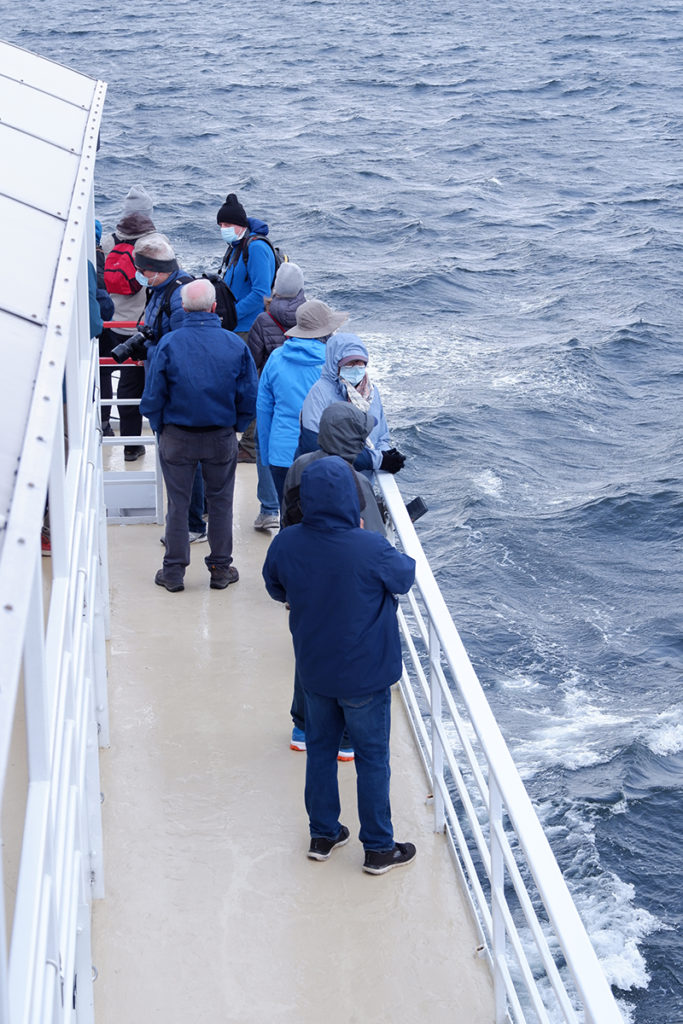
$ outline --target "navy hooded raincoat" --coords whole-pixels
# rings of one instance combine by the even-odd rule
[[[304,471],[301,481],[302,522],[279,533],[271,543],[262,572],[270,597],[290,604],[290,624],[298,672],[304,689],[327,696],[352,697],[371,693],[395,683],[401,676],[402,660],[394,594],[407,593],[415,578],[415,560],[397,550],[381,535],[361,529],[358,493],[350,467],[336,455],[313,462]]]

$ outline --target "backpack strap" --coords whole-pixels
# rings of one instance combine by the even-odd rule
[[[171,300],[175,290],[194,279],[191,275],[185,274],[181,274],[168,284],[164,290],[157,314],[154,323],[153,330],[155,342],[159,341],[161,337],[161,323],[164,313],[170,321],[171,313]],[[150,291],[148,288],[147,293],[147,299]]]
[[[224,274],[228,268],[236,266],[242,256],[246,270],[248,261],[249,249],[252,243],[256,241],[262,241],[269,247],[274,257],[274,268],[273,283],[278,268],[282,262],[288,262],[288,257],[284,256],[271,242],[266,236],[255,233],[251,233],[245,238],[241,240],[240,244],[236,246],[228,246],[222,262],[219,273]]]
[[[284,336],[286,329],[270,312],[270,311],[267,311],[269,316],[280,330],[281,330]]]

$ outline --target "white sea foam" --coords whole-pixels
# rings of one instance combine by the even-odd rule
[[[491,470],[486,470],[473,477],[473,483],[478,489],[491,496],[497,497],[501,494],[503,487],[502,479]]]
[[[683,726],[682,713],[677,709],[660,713],[651,726],[644,731],[639,738],[655,755],[668,756],[681,752],[683,748]]]
[[[625,742],[629,742],[632,718],[602,708],[592,699],[584,688],[574,685],[558,695],[557,708],[535,709],[534,720],[538,723],[514,748],[514,757],[524,778],[536,774],[540,767],[559,766],[572,770],[605,762]]]

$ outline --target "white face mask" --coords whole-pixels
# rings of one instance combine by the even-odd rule
[[[244,228],[239,234],[231,227],[221,227],[220,229],[221,235],[226,244],[233,244],[242,238],[247,228]]]
[[[340,377],[355,387],[361,382],[366,373],[367,368],[364,364],[360,366],[345,366],[340,369],[339,373]]]

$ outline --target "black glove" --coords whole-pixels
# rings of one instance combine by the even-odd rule
[[[406,457],[395,448],[382,452],[382,460],[379,468],[384,471],[394,474],[398,472],[405,464]]]

